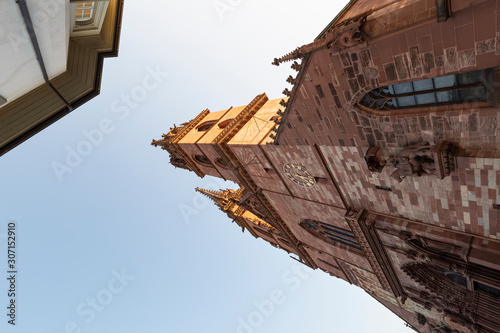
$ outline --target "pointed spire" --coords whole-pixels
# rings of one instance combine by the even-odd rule
[[[242,217],[256,225],[263,226],[267,228],[271,231],[276,228],[271,225],[254,213],[247,203],[241,202],[246,200],[242,199],[242,195],[245,190],[243,187],[238,190],[227,189],[218,191],[203,189],[197,187],[195,190],[200,193],[208,197],[223,211],[232,219],[238,223],[244,229],[244,225],[240,224],[236,218],[237,217]]]
[[[227,193],[228,190],[224,191],[218,191],[202,189],[197,187],[195,190],[200,193],[208,197],[212,200],[218,205],[220,205],[221,201],[226,201],[229,199]]]

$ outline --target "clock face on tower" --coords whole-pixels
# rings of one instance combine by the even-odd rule
[[[298,185],[304,187],[312,187],[316,185],[316,181],[314,177],[304,166],[293,163],[286,163],[283,167],[284,172],[289,179]]]

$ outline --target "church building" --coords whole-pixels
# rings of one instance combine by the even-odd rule
[[[151,144],[168,151],[172,165],[195,172],[199,177],[212,176],[239,183],[240,189],[214,191],[199,189],[243,229],[277,248],[296,255],[303,264],[344,280],[363,289],[419,332],[500,332],[500,113],[498,102],[500,71],[500,0],[352,0],[315,40],[273,61],[274,65],[283,66],[288,62],[297,75],[288,77],[283,99],[270,100],[263,92],[245,105],[215,112],[204,110],[196,118],[170,130]]]

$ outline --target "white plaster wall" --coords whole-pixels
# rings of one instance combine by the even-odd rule
[[[0,3],[0,96],[7,98],[7,103],[3,104],[0,108],[12,101],[44,83],[43,76],[32,45],[19,7],[15,1],[2,1]],[[27,4],[44,61],[49,77],[52,78],[64,72],[66,68],[69,37],[69,0],[27,0]]]

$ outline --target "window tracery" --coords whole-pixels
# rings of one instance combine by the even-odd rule
[[[432,106],[470,102],[483,102],[487,101],[487,72],[490,70],[479,70],[468,72],[450,75],[401,83],[377,88],[367,93],[359,102],[360,105],[371,109],[385,111],[428,106]]]
[[[412,279],[425,288],[425,291],[406,286],[404,288],[410,298],[430,310],[434,308],[443,313],[453,322],[470,329],[474,332],[498,332],[500,325],[497,312],[500,305],[500,291],[496,288],[478,281],[471,275],[451,265],[451,270],[446,269],[440,264],[435,264],[427,262],[409,262],[401,266],[402,270]]]
[[[361,251],[361,248],[358,243],[356,238],[353,233],[349,230],[338,227],[318,221],[310,219],[306,219],[300,222],[300,226],[305,229],[316,237],[320,238],[329,243],[338,244],[342,244],[347,246]]]

